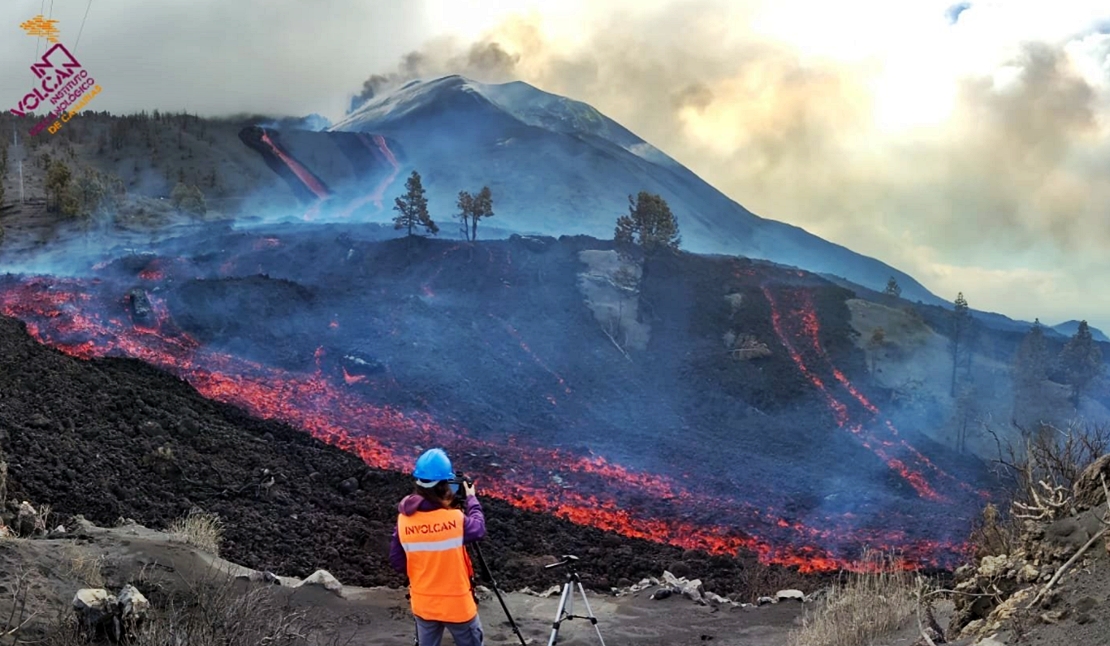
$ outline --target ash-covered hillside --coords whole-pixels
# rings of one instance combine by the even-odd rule
[[[614,219],[627,211],[627,198],[643,189],[664,196],[679,218],[685,247],[693,252],[749,256],[797,266],[814,272],[835,274],[865,286],[880,288],[895,275],[910,299],[933,303],[939,300],[909,276],[885,264],[814,236],[800,228],[754,215],[658,149],[587,104],[542,91],[526,83],[484,84],[455,75],[432,80],[415,81],[368,101],[330,129],[334,131],[379,133],[399,140],[407,152],[407,165],[426,175],[430,200],[442,212],[451,212],[458,190],[474,190],[487,184],[500,199],[496,227],[523,234],[612,236]]]
[[[377,241],[373,228],[299,225],[250,232],[204,233],[158,244],[149,256],[117,251],[83,272],[70,267],[70,276],[10,276],[0,286],[2,313],[26,321],[38,338],[77,357],[134,357],[185,379],[203,395],[285,423],[358,455],[372,466],[405,470],[422,448],[441,444],[461,457],[461,468],[479,474],[491,494],[514,505],[628,535],[721,554],[756,550],[766,560],[816,570],[833,569],[867,545],[900,548],[919,564],[945,564],[953,559],[987,482],[981,464],[883,412],[885,393],[872,382],[853,327],[853,293],[809,273],[743,259],[680,254],[637,261],[620,257],[607,242],[586,238],[520,238],[471,244],[418,238]]]

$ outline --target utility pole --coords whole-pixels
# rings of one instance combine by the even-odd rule
[[[13,122],[13,154],[17,159],[19,165],[20,187],[20,201],[21,207],[24,203],[24,183],[22,165],[24,155],[23,150],[19,145],[16,125]]]

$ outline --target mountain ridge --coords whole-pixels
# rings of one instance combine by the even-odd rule
[[[610,236],[615,218],[625,212],[627,195],[646,190],[663,195],[677,215],[685,248],[696,253],[740,255],[796,266],[815,272],[837,274],[863,286],[879,289],[894,275],[907,298],[931,304],[946,303],[910,276],[885,263],[819,237],[797,226],[758,216],[637,135],[588,104],[549,93],[521,81],[486,85],[455,74],[427,81],[416,80],[367,101],[328,130],[333,131],[375,132],[404,142],[410,166],[422,172],[430,201],[453,204],[454,191],[472,186],[491,185],[498,214],[506,214],[499,226],[524,234],[583,234],[602,238]],[[558,179],[544,187],[537,173]],[[462,157],[467,168],[451,168]],[[606,215],[583,218],[582,212]],[[440,185],[451,181],[450,190]]]

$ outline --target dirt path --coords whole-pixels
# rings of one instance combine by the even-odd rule
[[[107,529],[86,525],[66,538],[1,541],[0,550],[1,615],[8,616],[17,577],[29,575],[33,585],[27,606],[47,621],[68,613],[67,606],[77,588],[105,585],[114,591],[130,581],[155,603],[172,592],[195,587],[200,582],[239,576],[245,590],[247,578],[259,578],[261,574],[172,540],[168,534],[133,525]],[[650,600],[651,588],[634,596],[616,598],[587,593],[606,646],[678,646],[709,643],[725,646],[781,646],[804,609],[801,603],[791,602],[757,608],[709,608],[676,596],[663,600]],[[297,587],[299,580],[282,578],[282,585],[269,588],[284,607],[305,612],[325,643],[345,643],[369,646],[412,643],[413,625],[404,589],[344,587],[339,594],[314,586]],[[502,595],[529,644],[547,644],[560,597],[541,597],[516,592]],[[487,645],[519,644],[496,597],[491,596],[480,605]],[[559,643],[565,646],[598,644],[597,634],[585,619],[563,621]],[[585,614],[580,594],[573,608],[574,614]],[[27,636],[41,635],[41,622]]]

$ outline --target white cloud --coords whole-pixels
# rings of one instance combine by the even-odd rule
[[[809,0],[684,1],[426,0],[412,3],[354,0],[320,3],[307,0],[200,0],[190,3],[95,0],[78,52],[105,87],[95,107],[115,111],[186,108],[203,113],[253,111],[338,116],[369,74],[393,71],[402,55],[444,35],[423,65],[424,73],[462,72],[484,81],[517,78],[596,106],[760,215],[786,221],[909,271],[946,299],[963,290],[974,305],[1019,316],[1084,317],[1110,324],[1110,305],[1092,274],[1106,275],[1110,244],[1110,36],[1094,28],[1110,24],[1110,4],[1088,0],[1046,3],[973,0],[954,26],[946,18],[951,0],[813,2]],[[42,5],[32,0],[10,0],[0,5],[0,99],[14,104],[29,83],[34,41],[17,28]],[[67,40],[80,25],[84,2],[56,2],[55,15]],[[468,59],[467,44],[496,41],[509,55]]]

